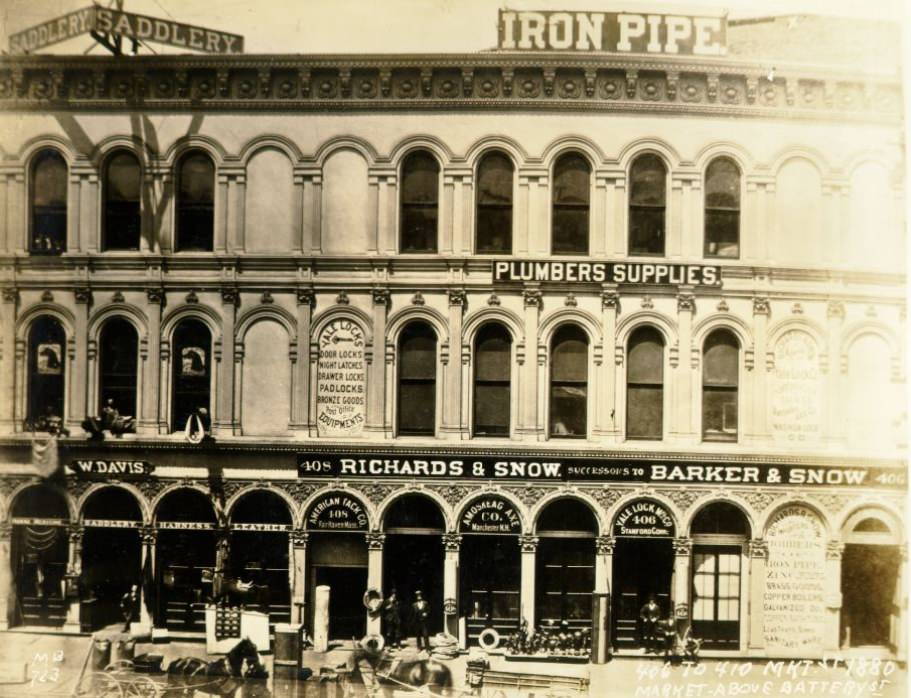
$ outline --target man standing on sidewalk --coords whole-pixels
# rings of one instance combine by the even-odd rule
[[[417,639],[417,644],[418,650],[426,649],[430,653],[429,633],[428,629],[429,613],[429,604],[423,597],[422,592],[419,590],[415,592],[415,600],[412,605],[412,609]]]

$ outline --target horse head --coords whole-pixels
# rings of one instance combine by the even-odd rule
[[[232,676],[238,677],[242,675],[243,671],[243,661],[248,659],[248,663],[258,666],[261,663],[256,645],[247,637],[244,637],[227,653],[225,658],[231,668]]]

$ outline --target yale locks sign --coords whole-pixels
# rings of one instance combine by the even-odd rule
[[[649,500],[637,500],[624,507],[616,516],[614,522],[614,536],[619,537],[674,537],[675,528],[673,519],[669,512],[659,503]]]
[[[721,16],[689,16],[673,14],[648,14],[621,12],[514,11],[506,9],[499,13],[499,48],[506,50],[537,51],[550,51],[554,50],[623,53],[714,56],[726,54],[726,18]]]

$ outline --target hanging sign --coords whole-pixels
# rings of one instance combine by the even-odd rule
[[[652,263],[561,261],[497,261],[492,264],[492,282],[513,282],[517,281],[547,283],[604,283],[642,285],[679,285],[721,287],[721,266],[712,265]]]
[[[689,16],[673,14],[648,14],[617,12],[515,11],[506,9],[499,12],[499,48],[506,50],[540,51],[545,50],[592,51],[681,55],[723,55],[726,51],[726,18],[721,16]]]
[[[466,507],[460,518],[459,525],[459,533],[480,534],[521,534],[521,520],[513,505],[501,497],[491,496],[476,500]]]
[[[673,518],[667,510],[659,503],[648,500],[637,500],[624,507],[615,517],[613,530],[616,537],[672,537],[676,534]]]
[[[67,473],[82,477],[91,476],[105,476],[128,479],[132,477],[145,477],[154,472],[154,465],[146,461],[95,459],[74,459],[66,467]]]
[[[366,531],[368,527],[367,515],[363,507],[357,500],[340,493],[332,493],[324,496],[318,500],[310,507],[306,520],[307,529],[343,531]]]
[[[134,520],[95,519],[85,519],[82,524],[87,527],[99,527],[112,528],[133,529],[137,529],[142,526],[142,522]]]
[[[366,420],[366,366],[364,333],[360,326],[351,320],[340,318],[329,323],[320,333],[317,378],[317,425],[319,436],[355,436],[361,433]]]

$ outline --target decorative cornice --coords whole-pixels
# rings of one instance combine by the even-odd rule
[[[480,53],[476,54],[350,55],[303,56],[285,55],[192,56],[138,56],[126,61],[99,56],[17,56],[0,59],[0,105],[5,109],[28,111],[71,109],[131,111],[138,107],[155,111],[198,109],[236,111],[329,111],[464,108],[612,111],[651,111],[779,118],[803,118],[898,122],[902,107],[900,79],[895,75],[867,74],[837,68],[776,65],[777,79],[769,81],[765,64],[723,58],[648,56]]]

